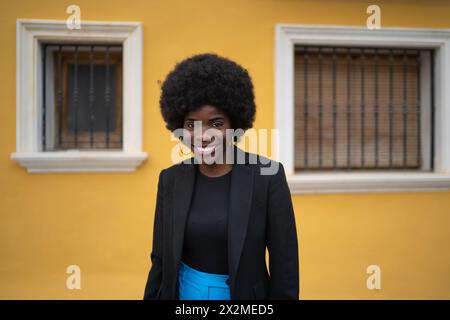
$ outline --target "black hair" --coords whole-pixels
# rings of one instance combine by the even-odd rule
[[[231,125],[234,130],[241,129],[245,131],[253,126],[256,110],[252,80],[247,70],[235,62],[213,53],[205,53],[192,56],[176,64],[175,68],[168,74],[162,85],[162,91],[160,99],[160,109],[168,130],[173,131],[183,127],[184,118],[187,113],[205,105],[211,105],[221,109],[228,115],[231,121]]]

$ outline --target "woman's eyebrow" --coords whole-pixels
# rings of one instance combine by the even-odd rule
[[[219,117],[215,117],[208,120],[209,121],[222,120],[225,118],[222,116],[217,116]],[[198,120],[194,118],[186,118],[185,122],[186,121],[200,121],[202,120]]]
[[[216,117],[209,119],[209,121],[222,120],[225,118],[220,116],[218,117]]]

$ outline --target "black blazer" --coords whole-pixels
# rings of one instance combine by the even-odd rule
[[[231,300],[244,299],[299,299],[299,267],[297,233],[291,197],[282,163],[242,150],[234,145],[234,159],[241,162],[234,162],[231,180],[229,221],[228,226],[228,241],[229,283]],[[159,177],[155,215],[152,251],[150,256],[152,263],[145,288],[144,299],[166,299],[179,300],[178,268],[182,254],[184,231],[195,181],[195,169],[194,156],[187,161],[181,162],[161,171]],[[275,175],[261,175],[261,169],[270,167],[279,169]],[[265,256],[267,246],[269,253],[269,275],[267,270]]]

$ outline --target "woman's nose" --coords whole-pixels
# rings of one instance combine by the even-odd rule
[[[210,143],[214,141],[216,137],[214,136],[218,133],[214,132],[211,132],[211,130],[205,129],[200,134],[196,136],[195,140],[198,141],[205,143]]]
[[[207,135],[202,135],[204,136],[201,136],[197,139],[195,141],[197,145],[205,146],[211,143],[215,140],[215,137]]]

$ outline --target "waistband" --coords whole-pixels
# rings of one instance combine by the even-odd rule
[[[226,274],[221,274],[207,273],[193,268],[184,263],[185,262],[180,261],[180,273],[185,277],[187,277],[196,283],[208,286],[213,286],[226,288],[230,287],[226,284],[226,280],[230,277]]]

